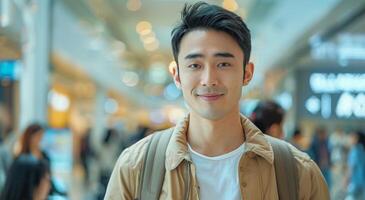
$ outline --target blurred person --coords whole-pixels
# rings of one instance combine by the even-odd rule
[[[113,126],[115,131],[118,133],[119,144],[118,147],[119,147],[118,150],[119,153],[123,151],[126,147],[127,149],[129,135],[127,131],[125,126],[125,122],[119,121],[117,121]]]
[[[132,145],[145,137],[150,133],[150,128],[148,126],[144,125],[139,125],[135,133],[131,135],[128,142],[128,146]]]
[[[5,148],[5,145],[0,142],[0,192],[1,190],[2,189],[6,179],[6,173],[8,170],[8,169],[10,166],[12,158],[12,156],[8,149]]]
[[[329,146],[329,142],[328,138],[327,131],[324,127],[318,127],[316,130],[314,135],[309,149],[309,153],[312,158],[317,164],[321,170],[323,175],[324,176],[329,187],[330,189],[331,187],[331,154]]]
[[[361,200],[365,199],[365,136],[364,132],[358,131],[351,134],[351,140],[352,146],[349,153],[348,160],[349,180],[347,190],[348,194],[345,200]]]
[[[293,133],[291,142],[296,148],[302,150],[302,152],[304,148],[303,147],[303,137],[302,132],[300,128],[296,128]]]
[[[97,199],[103,199],[110,176],[119,153],[119,146],[120,142],[118,133],[115,129],[111,128],[108,128],[105,133],[104,136],[101,148],[98,154],[98,161],[101,165],[100,166],[100,170],[99,181],[101,188]]]
[[[245,117],[239,113],[239,104],[242,94],[242,87],[248,85],[253,76],[254,66],[249,60],[251,48],[250,32],[240,16],[218,6],[200,2],[185,6],[181,14],[181,20],[172,32],[172,40],[173,52],[177,67],[172,70],[175,84],[181,89],[185,101],[189,109],[189,114],[176,124],[176,126],[150,135],[123,151],[116,164],[109,182],[105,200],[120,199],[130,200],[135,199],[149,200],[160,199],[199,199],[203,200],[242,199],[279,199],[279,189],[276,182],[276,171],[274,161],[274,153],[270,141],[278,143],[294,156],[290,157],[295,165],[291,170],[297,169],[298,176],[289,178],[298,178],[297,199],[317,199],[325,200],[329,199],[329,193],[321,172],[313,161],[306,155],[287,143],[264,134]],[[158,177],[163,182],[147,182],[143,173],[154,176],[153,169],[161,169],[157,166],[161,166],[162,170]],[[151,190],[142,186],[158,189],[155,193],[147,193],[153,197],[144,199],[140,196]],[[152,161],[157,167],[145,168],[146,161]],[[149,155],[156,156],[160,159],[155,159]],[[156,148],[150,150],[151,145]],[[282,166],[287,163],[281,162]],[[160,187],[154,188],[155,184]]]
[[[48,164],[50,166],[51,166],[51,162],[50,158],[46,152],[42,149],[41,148],[41,143],[44,133],[44,127],[39,124],[35,123],[33,123],[28,126],[21,137],[20,146],[20,150],[19,155],[27,154],[31,154],[32,155],[38,159],[42,160]],[[53,195],[59,195],[64,196],[67,194],[64,192],[59,190],[51,178],[51,187],[50,194]]]
[[[331,180],[332,184],[331,187],[331,192],[333,199],[345,199],[347,191],[347,181],[344,175],[347,171],[347,156],[350,146],[351,147],[349,134],[346,134],[341,128],[337,128],[334,132],[330,134],[329,139],[329,147],[331,151],[331,174],[332,172]]]
[[[34,123],[35,124],[30,124],[25,130],[22,136],[21,137],[20,146],[20,150],[19,154],[31,154],[37,158],[46,160],[49,164],[50,160],[50,159],[46,152],[41,149],[41,143],[44,133],[44,129],[40,124]]]
[[[2,143],[10,132],[11,132],[12,127],[11,116],[7,107],[4,105],[0,103],[0,143]]]
[[[0,104],[0,191],[2,189],[6,179],[6,173],[8,170],[12,161],[13,157],[12,148],[16,140],[15,134],[13,133],[12,132],[12,126],[11,117],[9,112],[7,108],[2,104]]]
[[[43,160],[38,159],[30,154],[22,154],[15,159],[12,164],[8,172],[8,173],[4,189],[2,190],[0,200],[44,200],[48,199],[48,195],[50,190],[50,172],[48,163]]]
[[[258,104],[253,111],[250,118],[253,123],[264,133],[276,138],[283,139],[284,137],[283,125],[283,121],[285,113],[284,109],[277,103],[273,101],[269,100],[265,101],[263,101],[258,103]]]
[[[80,141],[80,155],[81,165],[83,169],[84,173],[84,183],[85,185],[89,185],[90,183],[90,163],[92,158],[95,157],[95,152],[91,144],[91,130],[92,129],[88,128],[82,137]]]

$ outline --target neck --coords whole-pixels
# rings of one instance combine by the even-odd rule
[[[244,141],[244,134],[241,122],[240,114],[239,112],[230,114],[221,119],[215,120],[211,120],[203,118],[196,114],[192,112],[189,119],[189,126],[187,135],[190,146],[196,151],[204,155],[209,156],[216,156],[224,154],[232,151],[242,145]]]

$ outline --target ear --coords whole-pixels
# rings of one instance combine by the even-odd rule
[[[178,65],[175,65],[171,70],[171,71],[173,78],[175,84],[178,89],[181,89],[181,84],[179,72],[178,67]]]
[[[245,70],[244,75],[243,84],[244,86],[248,85],[251,80],[253,76],[254,70],[254,64],[252,62],[248,62],[250,63],[247,63],[244,69]]]

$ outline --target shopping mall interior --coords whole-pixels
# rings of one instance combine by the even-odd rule
[[[197,2],[190,0],[0,0],[0,120],[1,146],[6,147],[14,158],[21,150],[21,138],[28,126],[35,123],[41,124],[44,133],[41,142],[41,147],[48,155],[51,163],[52,179],[57,191],[51,199],[102,199],[110,172],[121,151],[150,133],[173,126],[189,112],[180,89],[173,83],[172,72],[177,66],[172,53],[171,42],[171,31],[178,21],[184,4]],[[351,136],[356,132],[365,131],[365,0],[309,0],[303,1],[281,0],[207,0],[207,2],[221,6],[241,16],[251,31],[252,43],[251,61],[256,65],[252,81],[242,89],[242,95],[239,106],[242,114],[249,117],[260,101],[273,100],[285,110],[283,125],[284,139],[290,142],[296,142],[296,146],[309,154],[318,132],[325,132],[328,166],[323,172],[330,188],[331,199],[347,199],[348,175],[348,155],[351,148]],[[6,177],[0,178],[0,189]]]

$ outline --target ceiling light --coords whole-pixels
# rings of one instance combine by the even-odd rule
[[[158,40],[154,40],[156,41],[152,43],[144,43],[144,48],[148,51],[153,51],[158,49],[159,48],[159,44]]]
[[[166,65],[165,67],[164,63],[157,62],[157,63],[152,64],[148,72],[149,81],[152,83],[163,84],[167,81],[168,77],[168,74],[166,70]]]
[[[48,95],[48,99],[51,106],[54,110],[61,112],[66,112],[68,109],[70,105],[70,99],[65,95],[54,90],[51,90]]]
[[[144,45],[145,44],[150,44],[156,42],[156,38],[152,37],[150,37],[143,40]]]
[[[236,1],[234,0],[224,0],[222,4],[224,8],[230,11],[232,11],[232,12],[237,10],[238,9],[238,5]]]
[[[141,33],[140,38],[142,41],[148,38],[155,38],[155,34],[156,33],[152,32],[152,29],[149,34],[142,35]]]
[[[140,33],[147,30],[151,30],[152,28],[152,26],[149,22],[145,21],[141,21],[137,24],[136,29],[137,33],[142,34]]]
[[[111,114],[113,114],[117,112],[119,107],[118,103],[115,99],[111,98],[107,99],[107,100],[104,105],[104,109],[106,113]]]
[[[142,30],[138,33],[142,36],[148,35],[152,33],[152,30],[150,29],[145,29],[143,30]]]
[[[128,0],[127,5],[128,10],[132,11],[136,11],[140,9],[142,4],[140,0]]]
[[[133,87],[137,85],[139,81],[139,77],[137,73],[136,72],[128,71],[130,72],[126,72],[122,75],[122,79],[123,83],[130,87]]]

